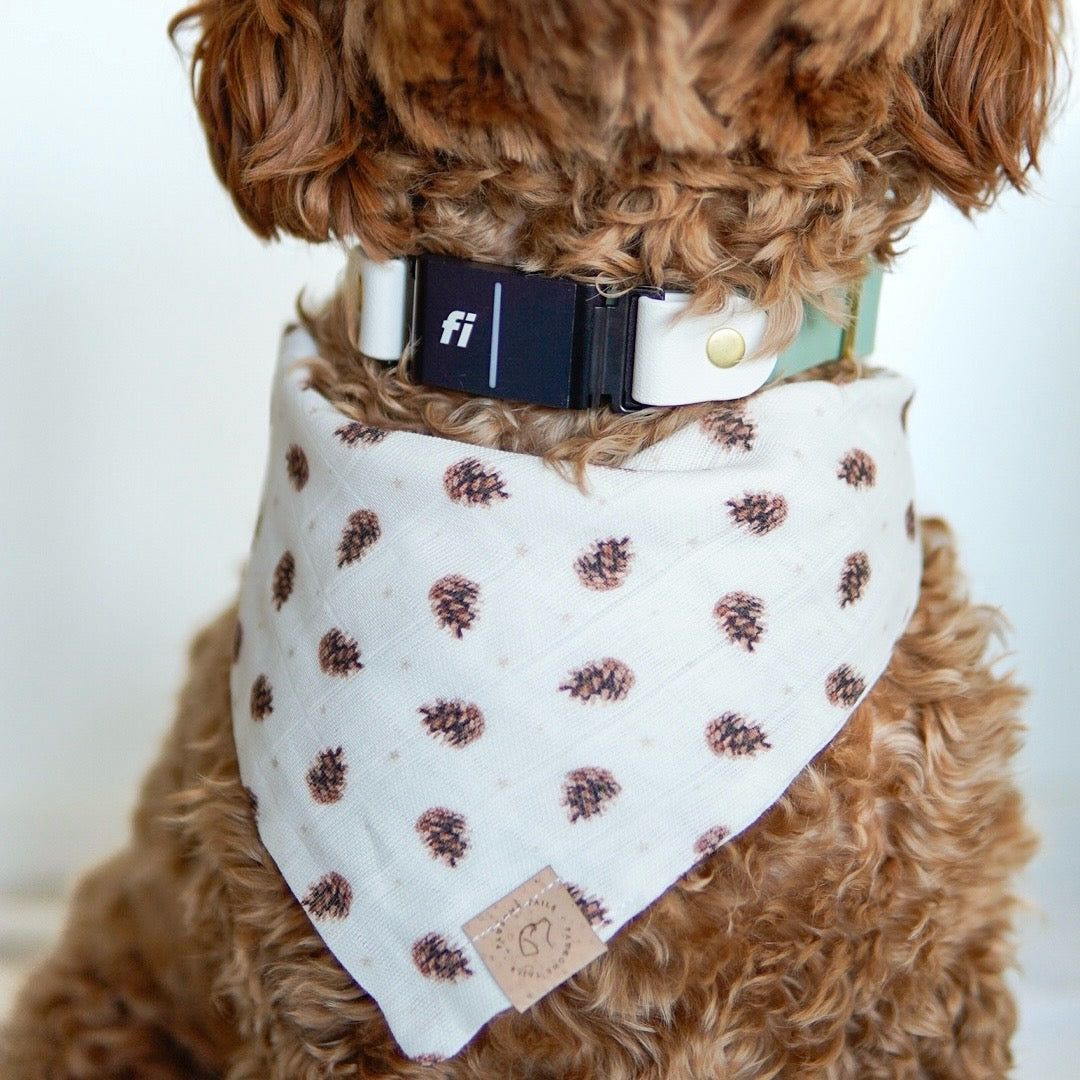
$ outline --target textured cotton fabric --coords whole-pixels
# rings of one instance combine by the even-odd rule
[[[536,458],[351,422],[309,386],[300,360],[316,353],[309,336],[296,330],[285,339],[273,394],[270,457],[261,517],[242,590],[232,689],[236,746],[262,840],[331,952],[379,1005],[405,1054],[431,1059],[452,1054],[509,1003],[460,928],[474,916],[549,864],[605,941],[700,859],[753,823],[832,738],[880,675],[915,606],[920,572],[910,464],[901,417],[912,390],[906,379],[886,373],[841,386],[817,382],[782,385],[710,414],[616,468],[590,468],[585,492]]]

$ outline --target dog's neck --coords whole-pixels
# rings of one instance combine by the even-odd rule
[[[420,384],[402,364],[390,366],[374,360],[361,351],[357,298],[358,275],[352,272],[337,295],[320,311],[308,314],[305,321],[319,345],[322,362],[313,369],[312,378],[319,391],[344,412],[364,422],[391,429],[418,431],[447,437],[468,443],[533,454],[573,471],[580,471],[586,464],[617,465],[645,447],[715,410],[739,410],[739,402],[703,402],[676,407],[648,408],[623,415],[602,404],[583,409],[566,409],[505,400]],[[847,382],[859,376],[859,363],[849,354],[793,376]]]

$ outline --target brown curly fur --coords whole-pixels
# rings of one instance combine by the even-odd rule
[[[945,526],[925,521],[922,600],[885,674],[845,728],[755,826],[705,860],[612,939],[609,952],[524,1014],[502,1013],[455,1059],[426,1068],[401,1058],[376,1007],[328,954],[259,842],[232,745],[228,687],[235,614],[228,611],[196,639],[177,721],[143,789],[130,848],[83,881],[60,947],[26,985],[0,1046],[4,1077],[453,1078],[984,1078],[1006,1074],[1015,1012],[1002,975],[1010,960],[1008,879],[1033,848],[1007,768],[1018,744],[1020,691],[985,658],[998,620],[966,600]],[[885,258],[936,188],[966,211],[985,204],[1004,181],[1022,187],[1047,117],[1059,6],[1052,0],[479,0],[208,0],[177,18],[198,23],[195,90],[214,160],[242,215],[259,234],[354,238],[373,256],[435,250],[627,285],[650,281],[693,288],[702,309],[740,288],[771,308],[775,333],[791,334],[804,298],[826,303],[869,253]],[[325,357],[313,373],[319,389],[355,418],[539,454],[572,474],[588,462],[611,464],[702,414],[708,405],[617,417],[602,410],[573,414],[430,391],[356,353],[348,290],[309,321]],[[817,374],[854,378],[851,367]]]

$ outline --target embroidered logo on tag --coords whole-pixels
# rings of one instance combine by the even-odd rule
[[[606,946],[596,935],[568,891],[551,868],[549,866],[465,924],[463,928],[495,980],[517,1010],[522,1012],[606,951]]]

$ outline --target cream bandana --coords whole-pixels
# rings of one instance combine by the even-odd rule
[[[818,382],[785,384],[721,408],[615,468],[590,468],[587,494],[533,457],[351,422],[312,389],[295,363],[316,353],[311,338],[296,330],[286,337],[272,403],[272,442],[261,521],[242,589],[232,690],[236,750],[264,843],[329,949],[380,1007],[405,1054],[430,1060],[454,1053],[509,1002],[465,925],[548,866],[603,942],[701,859],[755,821],[832,738],[880,675],[914,608],[920,575],[909,456],[900,416],[912,390],[904,378],[885,373],[841,386]]]

